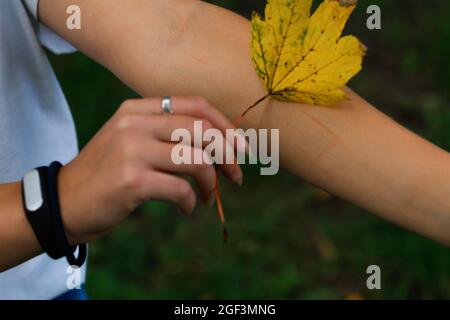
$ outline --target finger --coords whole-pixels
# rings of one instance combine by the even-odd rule
[[[195,96],[178,96],[176,97],[172,97],[172,108],[175,114],[188,116],[209,121],[214,127],[218,129],[226,136],[226,131],[236,129],[232,122],[218,110],[212,106],[203,98]],[[152,115],[162,115],[161,102],[161,98],[147,98],[143,99],[128,100],[124,104],[124,109],[130,112]],[[243,153],[248,152],[249,148],[245,138],[237,132],[233,138],[229,141],[231,145],[235,147],[238,151]]]
[[[196,196],[189,182],[182,178],[172,175],[155,171],[153,171],[143,178],[142,197],[148,200],[159,200],[171,202],[176,205],[184,214],[191,214],[195,208],[196,204]]]
[[[211,165],[212,161],[204,161],[200,164],[187,164],[181,163],[177,160],[173,158],[178,155],[173,155],[174,145],[166,143],[158,147],[158,156],[150,155],[150,157],[153,157],[152,162],[152,166],[154,169],[177,174],[188,175],[195,179],[201,193],[201,197],[205,204],[212,206],[214,203],[214,191],[216,176],[214,165]],[[204,159],[210,157],[201,149],[191,147],[190,152],[193,157]],[[167,159],[171,159],[168,162]]]
[[[120,111],[130,113],[140,114],[153,115],[162,115],[162,109],[161,104],[162,98],[141,98],[139,99],[131,99],[124,101],[120,108]]]
[[[198,142],[195,141],[196,131],[204,132],[210,129],[215,129],[209,121],[205,120],[198,120],[189,116],[176,115],[172,116],[159,116],[139,115],[133,122],[134,127],[148,132],[160,141],[169,143],[173,149],[176,145],[171,142],[190,144],[188,145],[199,149],[207,147],[211,143],[200,137]],[[228,179],[240,185],[242,184],[243,176],[242,170],[237,162],[235,152],[233,148],[217,128],[217,136],[223,141],[222,145],[215,144],[219,148],[215,152],[220,153],[214,155],[220,168]],[[178,140],[177,130],[183,129],[188,131],[190,139],[186,140]],[[193,163],[194,158],[192,158],[190,163]],[[196,120],[201,122],[196,124]],[[170,159],[166,157],[165,159]]]
[[[203,123],[195,123],[188,119],[180,119],[180,123],[176,123],[177,121],[167,124],[164,129],[159,130],[158,133],[164,135],[159,137],[168,142],[180,144],[187,143],[182,136],[177,136],[174,128],[171,128],[172,125],[182,127],[189,131],[191,137],[195,137],[194,140],[197,139],[198,132],[209,132],[206,130],[216,130],[215,134],[209,137],[210,140],[204,139],[204,136],[200,137],[199,141],[187,141],[188,144],[198,149],[202,148],[208,151],[208,155],[204,157],[196,157],[192,154],[193,156],[190,163],[194,163],[199,164],[198,159],[214,160],[214,164],[217,164],[226,177],[232,181],[240,185],[242,184],[243,176],[242,170],[237,162],[235,151],[228,141],[223,136],[219,130],[215,128],[211,128],[209,123],[205,123],[206,131],[203,127]],[[172,145],[172,149],[175,148],[176,144]],[[207,164],[213,164],[210,160]],[[171,135],[169,139],[169,134]]]
[[[218,109],[214,107],[204,98],[196,96],[189,96],[185,97],[173,97],[173,108],[175,114],[181,113],[190,116],[208,120],[214,127],[218,129],[227,137],[227,130],[235,130],[236,128],[234,124],[222,113]],[[244,137],[236,132],[236,136],[229,139],[229,143],[239,151],[244,153],[248,151],[248,146]]]

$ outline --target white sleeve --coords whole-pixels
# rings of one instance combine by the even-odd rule
[[[78,50],[69,43],[52,31],[47,28],[46,26],[39,22],[37,13],[38,5],[39,0],[22,0],[25,6],[33,18],[36,20],[38,27],[37,26],[38,37],[42,45],[44,46],[54,53],[58,54],[72,53]]]

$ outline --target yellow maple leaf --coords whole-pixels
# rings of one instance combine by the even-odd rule
[[[265,20],[255,13],[252,17],[251,41],[252,55],[253,62],[259,76],[266,84],[268,94],[257,101],[245,110],[234,122],[237,127],[246,114],[269,96],[286,101],[328,106],[343,100],[347,97],[342,89],[349,80],[361,70],[362,60],[365,53],[365,49],[358,39],[352,36],[341,37],[342,32],[349,17],[355,8],[357,0],[324,0],[312,16],[311,13],[312,0],[268,0],[265,12]],[[214,188],[219,215],[224,227],[224,241],[227,237],[224,213],[219,187],[219,171],[216,171],[216,184]]]
[[[356,37],[352,36],[341,37],[342,32],[349,17],[357,5],[355,0],[324,0],[316,11],[311,15],[312,0],[268,0],[265,12],[265,19],[254,13],[252,19],[252,59],[259,76],[265,82],[269,95],[281,100],[318,105],[330,106],[347,98],[346,93],[342,89],[350,79],[360,71],[365,49]]]

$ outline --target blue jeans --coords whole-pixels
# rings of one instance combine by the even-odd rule
[[[53,299],[54,300],[89,300],[87,293],[86,293],[84,285],[80,288],[82,289],[77,289],[69,290],[61,295]]]

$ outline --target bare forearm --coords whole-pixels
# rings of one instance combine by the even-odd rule
[[[0,185],[0,272],[26,261],[40,253],[40,247],[22,208],[20,183]]]
[[[125,82],[144,96],[159,95],[195,94],[204,96],[231,118],[236,117],[250,104],[266,93],[251,64],[249,48],[249,22],[233,13],[198,1],[90,0],[41,0],[41,17],[43,21],[86,53],[113,71]],[[284,166],[296,174],[329,191],[353,202],[391,221],[450,245],[450,158],[448,154],[393,122],[351,91],[350,100],[332,108],[313,107],[269,100],[248,116],[244,125],[253,127],[280,128],[281,140],[281,155]],[[65,7],[74,3],[81,5],[83,16],[82,31],[68,31],[65,27]]]

